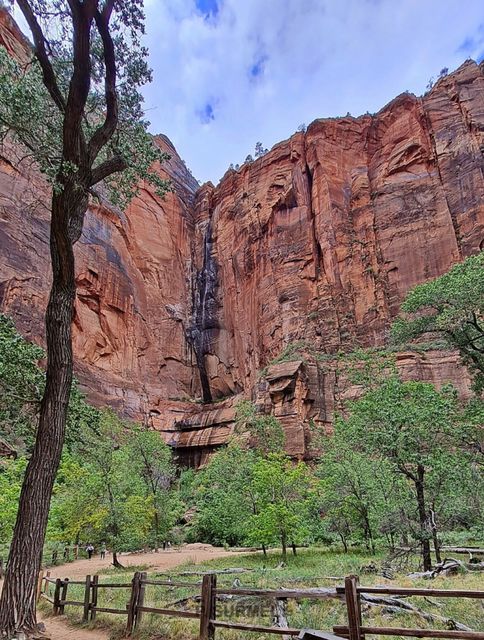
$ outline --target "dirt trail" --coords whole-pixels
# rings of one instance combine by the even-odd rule
[[[194,564],[217,558],[231,556],[237,557],[239,552],[229,551],[209,545],[196,543],[183,546],[177,549],[172,549],[155,553],[120,554],[119,560],[124,567],[146,565],[150,571],[167,571],[187,562]],[[103,561],[97,555],[90,560],[84,559],[49,569],[52,577],[84,578],[87,574],[94,575],[111,567],[112,558],[109,554]]]
[[[231,556],[236,560],[240,553],[218,548],[203,544],[190,544],[177,549],[172,549],[155,553],[142,553],[121,555],[119,559],[124,566],[137,566],[142,565],[149,566],[149,571],[168,571],[179,565],[187,563],[194,564],[217,558]],[[52,640],[108,640],[109,633],[102,630],[88,630],[70,626],[65,617],[51,617],[43,618],[41,614],[39,617],[46,626],[46,636]],[[52,577],[84,578],[87,574],[94,575],[100,571],[111,567],[111,555],[102,561],[97,556],[89,560],[80,560],[50,569]]]

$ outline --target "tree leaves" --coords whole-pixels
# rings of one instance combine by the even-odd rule
[[[475,375],[475,387],[480,393],[484,384],[484,251],[456,265],[447,273],[431,281],[417,286],[410,291],[402,305],[403,316],[399,317],[392,326],[392,338],[395,343],[404,342],[422,337],[427,334],[435,334],[444,338],[449,347],[459,351],[465,363]]]

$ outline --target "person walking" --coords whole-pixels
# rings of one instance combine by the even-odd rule
[[[100,559],[105,559],[106,551],[106,543],[104,542],[102,542],[100,549]]]
[[[88,559],[91,559],[94,551],[94,547],[90,542],[86,547],[86,551],[88,555]]]

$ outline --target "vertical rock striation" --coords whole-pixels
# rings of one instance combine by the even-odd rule
[[[305,134],[299,132],[257,161],[227,173],[212,194],[214,249],[218,262],[220,299],[219,338],[212,347],[216,358],[227,363],[228,386],[252,390],[259,370],[289,344],[303,340],[320,351],[329,353],[357,345],[376,346],[384,344],[389,326],[408,290],[418,283],[440,275],[458,261],[482,248],[484,219],[484,74],[475,63],[469,62],[437,84],[423,99],[404,93],[374,116],[314,121]]]
[[[385,345],[388,328],[409,288],[437,275],[484,247],[484,67],[468,61],[421,98],[403,93],[375,115],[318,120],[252,163],[227,172],[216,188],[209,183],[200,188],[165,135],[156,141],[172,158],[158,170],[173,181],[174,191],[161,200],[144,184],[137,199],[123,213],[103,200],[90,206],[82,239],[76,247],[78,293],[73,330],[77,375],[93,402],[112,406],[159,429],[187,462],[199,464],[233,432],[237,397],[250,397],[282,420],[292,456],[307,456],[311,421],[330,426],[337,401],[338,385],[334,372],[309,357],[271,366],[273,358],[293,345],[328,354],[358,346]],[[34,166],[21,159],[16,149],[5,144],[0,151],[0,310],[13,316],[20,330],[30,339],[43,343],[43,318],[50,282],[48,241],[49,189]],[[401,353],[397,358],[403,376],[456,384],[463,395],[470,383],[455,354],[435,351],[423,354]],[[21,60],[27,55],[28,45],[6,12],[0,10],[0,44]]]

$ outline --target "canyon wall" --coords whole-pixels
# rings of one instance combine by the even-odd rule
[[[292,345],[321,354],[385,344],[389,327],[407,291],[416,284],[444,273],[456,262],[482,249],[484,234],[484,69],[469,61],[441,81],[423,98],[404,93],[375,115],[318,120],[254,162],[227,172],[216,188],[210,184],[199,187],[168,139],[160,135],[156,142],[172,156],[158,171],[172,180],[174,190],[162,200],[146,185],[124,213],[104,201],[91,204],[82,237],[76,248],[78,291],[74,324],[76,374],[93,403],[107,404],[162,431],[187,463],[199,465],[215,447],[226,442],[234,427],[235,404],[240,397],[249,397],[280,418],[286,431],[289,452],[297,458],[308,454],[311,424],[330,426],[335,408],[336,388],[335,372],[311,356],[271,365],[273,359]],[[42,345],[44,312],[50,281],[48,243],[49,193],[42,176],[6,144],[0,151],[0,310],[11,315],[24,335]],[[396,357],[403,376],[441,382],[453,381],[464,396],[469,391],[469,379],[455,354],[439,351],[405,352]],[[14,24],[4,13],[0,15],[0,43],[20,58],[25,47]]]
[[[454,263],[479,250],[484,237],[484,74],[476,64],[468,63],[442,81],[423,99],[404,93],[374,116],[314,121],[305,133],[297,133],[259,160],[227,173],[217,188],[200,193],[197,203],[199,214],[204,213],[210,221],[213,251],[218,270],[218,336],[207,364],[212,387],[222,394],[232,388],[252,388],[259,370],[287,344],[301,340],[326,353],[356,345],[375,346],[385,343],[388,327],[407,291],[414,285],[447,271]]]
[[[204,357],[202,374],[213,398],[243,391],[265,411],[276,414],[285,428],[288,450],[294,457],[305,457],[310,449],[311,425],[330,427],[336,406],[337,386],[334,368],[320,365],[309,353],[327,354],[360,346],[383,346],[388,338],[388,329],[410,287],[446,272],[455,263],[484,248],[484,67],[469,61],[452,74],[444,78],[423,98],[403,93],[375,115],[320,120],[275,147],[261,159],[228,172],[216,188],[208,185],[198,192],[195,210],[195,230],[198,248],[210,247],[211,282],[209,322],[200,326]],[[455,353],[431,350],[424,353],[406,352],[396,355],[402,377],[432,381],[439,386],[451,380],[463,397],[469,393],[470,379]],[[177,425],[183,429],[182,447],[204,432],[209,443],[220,417],[209,410]],[[307,357],[269,366],[262,379],[259,374],[275,356],[294,345]],[[228,398],[223,405],[223,429],[234,428],[234,401]],[[194,264],[202,275],[208,258],[201,248]]]

